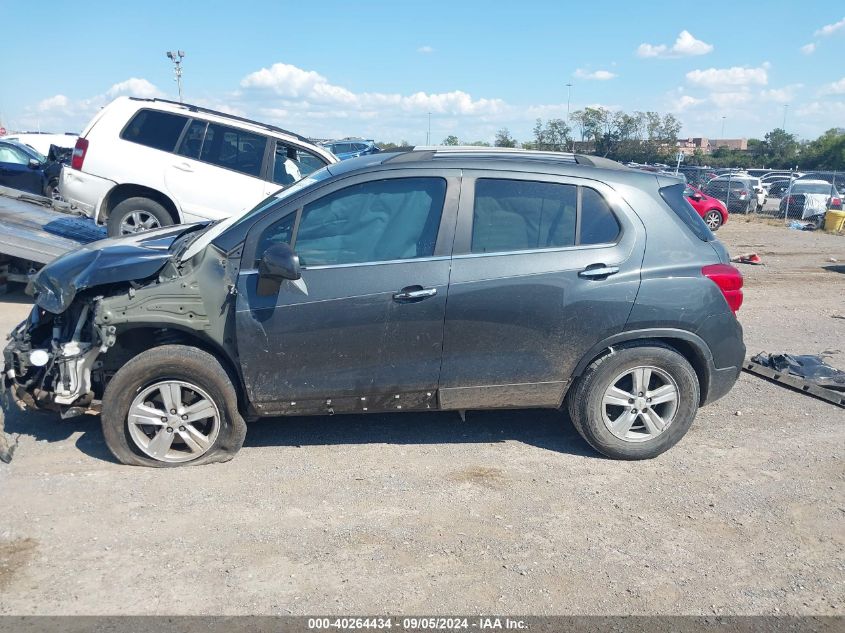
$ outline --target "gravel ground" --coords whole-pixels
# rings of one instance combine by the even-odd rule
[[[244,450],[229,464],[170,470],[133,468],[116,464],[105,449],[95,417],[61,422],[56,416],[10,413],[7,430],[23,434],[14,461],[0,468],[0,614],[490,613],[557,614],[845,614],[845,411],[745,374],[725,399],[703,409],[685,441],[655,461],[629,463],[604,460],[585,445],[562,413],[532,411],[469,413],[465,424],[453,413],[267,420],[251,425]],[[811,353],[838,350],[829,361],[845,370],[845,318],[845,261],[845,238],[797,231],[736,216],[718,233],[734,254],[756,250],[767,266],[746,267],[746,300],[741,312],[749,351]],[[7,330],[29,310],[25,296],[15,294],[0,298],[0,329]]]

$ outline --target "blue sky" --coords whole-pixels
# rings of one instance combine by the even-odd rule
[[[724,117],[725,137],[760,136],[783,123],[784,103],[788,103],[786,127],[806,139],[835,126],[845,126],[845,5],[841,1],[781,2],[591,2],[359,1],[289,2],[285,1],[197,2],[7,2],[3,3],[4,36],[5,49],[25,53],[1,58],[0,119],[9,129],[79,130],[98,108],[119,94],[174,97],[176,89],[166,49],[185,49],[184,78],[186,101],[225,109],[317,137],[361,136],[383,140],[425,142],[430,111],[433,142],[455,133],[463,140],[492,140],[495,130],[507,126],[518,139],[529,139],[535,118],[566,117],[567,83],[571,83],[571,109],[600,104],[612,109],[672,111],[683,123],[683,135],[719,137]]]

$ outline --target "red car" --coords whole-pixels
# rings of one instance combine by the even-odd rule
[[[712,231],[716,231],[719,227],[728,221],[729,213],[724,203],[719,199],[706,195],[700,190],[688,184],[683,194],[687,197],[693,207]]]

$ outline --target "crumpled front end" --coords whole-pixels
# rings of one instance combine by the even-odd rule
[[[12,331],[3,353],[3,386],[8,397],[22,409],[45,409],[59,411],[63,417],[72,417],[88,412],[97,412],[98,396],[102,392],[100,379],[96,374],[98,356],[108,348],[108,329],[96,325],[93,318],[95,300],[77,302],[68,310],[59,314],[53,314],[36,305],[26,320]]]

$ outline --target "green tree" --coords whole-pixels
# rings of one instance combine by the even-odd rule
[[[517,141],[510,134],[510,133],[507,127],[501,129],[497,132],[495,137],[494,146],[499,147],[513,148],[517,146]]]
[[[845,171],[845,131],[841,128],[835,128],[827,131],[821,136],[807,144],[800,161],[802,168],[809,169],[815,169]]]
[[[530,145],[532,149],[547,151],[566,151],[570,146],[571,141],[570,128],[562,118],[551,119],[544,124],[542,119],[537,118],[534,128],[534,140]]]
[[[799,145],[796,136],[791,134],[780,128],[776,128],[765,135],[763,143],[765,144],[765,152],[762,157],[764,161],[774,167],[783,168],[793,167],[797,163]]]
[[[456,146],[460,144],[457,136],[453,135],[449,135],[443,140],[442,145],[449,146]]]

